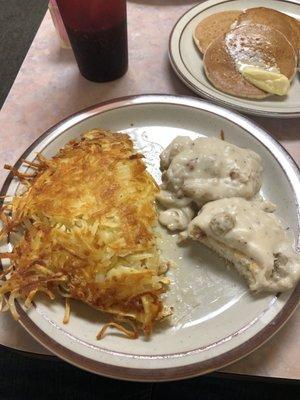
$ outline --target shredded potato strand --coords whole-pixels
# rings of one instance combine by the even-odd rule
[[[15,298],[16,300],[19,296],[20,297],[19,293],[15,291],[12,291],[8,299],[8,307],[14,319],[17,320],[19,319],[19,315],[16,309],[15,304]]]
[[[15,305],[15,299],[22,299],[29,308],[38,294],[44,292],[52,301],[58,291],[66,300],[64,323],[70,321],[70,297],[82,301],[96,309],[110,314],[115,318],[123,317],[130,320],[134,325],[131,331],[116,322],[106,323],[97,337],[102,339],[108,327],[114,327],[130,338],[136,338],[139,330],[149,336],[156,321],[166,314],[160,295],[167,289],[168,281],[161,278],[161,262],[153,228],[157,222],[155,199],[159,187],[147,172],[141,156],[134,151],[132,142],[127,135],[94,129],[85,133],[81,139],[69,142],[50,160],[39,153],[34,161],[22,160],[30,172],[23,173],[11,166],[5,165],[23,185],[22,190],[0,209],[0,237],[5,237],[9,240],[13,231],[14,242],[13,251],[0,254],[0,259],[9,259],[10,265],[0,276],[0,297],[16,319],[18,315]]]
[[[26,173],[22,173],[17,170],[13,167],[9,165],[5,164],[4,167],[5,169],[9,170],[17,177],[21,180],[27,180],[35,177],[35,173],[28,174]]]
[[[70,299],[71,298],[67,297],[65,299],[65,311],[63,321],[64,324],[67,324],[69,322],[70,318],[70,310],[71,312],[70,305]]]
[[[104,325],[96,336],[97,340],[103,339],[105,336],[108,328],[111,327],[115,328],[116,329],[125,334],[126,337],[132,339],[136,339],[138,336],[138,332],[135,330],[131,330],[127,329],[123,326],[122,325],[115,322],[109,322]]]
[[[38,289],[35,289],[31,291],[28,296],[24,303],[25,307],[30,308],[32,304],[32,301],[34,297],[38,291]]]

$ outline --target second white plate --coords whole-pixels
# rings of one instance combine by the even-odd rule
[[[193,41],[193,31],[199,22],[210,15],[218,12],[230,10],[242,10],[247,8],[260,7],[262,6],[261,0],[252,0],[250,4],[248,0],[209,0],[198,5],[190,10],[180,18],[174,27],[170,36],[169,47],[169,55],[172,66],[179,78],[190,88],[198,94],[214,101],[221,105],[233,108],[242,112],[255,115],[266,116],[291,118],[300,116],[300,75],[298,72],[293,81],[288,95],[283,98],[278,96],[272,96],[269,98],[261,100],[254,100],[239,98],[226,94],[213,87],[206,77],[203,67],[203,60]],[[296,1],[266,0],[263,5],[265,7],[272,8],[290,15],[300,20],[300,3]]]

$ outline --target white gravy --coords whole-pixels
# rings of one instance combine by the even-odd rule
[[[271,289],[276,286],[276,282],[280,282],[280,287],[289,288],[293,286],[300,276],[300,257],[294,253],[291,241],[288,238],[286,232],[275,215],[264,211],[259,207],[257,203],[240,198],[226,198],[208,203],[203,207],[196,218],[190,223],[189,230],[196,226],[208,236],[232,249],[240,252],[251,260],[256,262],[260,269],[256,275],[257,285],[265,288],[269,285]],[[259,278],[263,281],[259,283]]]
[[[175,231],[177,230],[182,231],[187,229],[189,223],[195,215],[195,212],[192,207],[187,206],[180,208],[170,208],[166,210],[160,212],[158,218],[160,223],[165,226],[171,231]]]
[[[183,137],[179,137],[168,146],[161,156],[163,172],[162,177],[163,183],[162,188],[175,194],[177,198],[186,197],[190,198],[200,206],[209,201],[221,198],[238,196],[248,198],[252,197],[260,190],[262,179],[262,166],[260,156],[250,150],[240,148],[234,145],[216,138],[199,138],[194,141],[188,140],[183,140]]]
[[[221,198],[238,196],[247,198],[251,198],[260,190],[262,179],[262,166],[260,156],[250,150],[240,148],[234,145],[216,138],[199,138],[193,141],[189,137],[177,136],[161,154],[162,184],[162,189],[157,197],[158,202],[164,207],[171,210],[162,211],[159,216],[160,222],[171,230],[184,230],[194,215],[193,209],[198,209],[207,202]]]

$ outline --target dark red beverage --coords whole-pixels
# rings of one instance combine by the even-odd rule
[[[128,65],[127,34],[126,0],[56,0],[69,37],[81,74],[86,78],[92,81],[101,82],[109,81],[119,78],[126,72]]]

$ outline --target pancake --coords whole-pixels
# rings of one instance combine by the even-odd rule
[[[237,19],[241,12],[237,10],[231,10],[213,14],[202,20],[196,27],[193,34],[194,41],[200,52],[204,54],[209,45],[218,37],[224,34],[229,31],[231,26]]]
[[[237,26],[248,24],[261,24],[277,30],[283,34],[293,46],[295,51],[297,55],[300,48],[300,27],[297,20],[285,14],[273,9],[262,7],[252,8],[246,10],[238,16]]]
[[[218,89],[224,92],[235,96],[256,99],[262,99],[271,95],[256,87],[243,78],[237,67],[238,62],[251,65],[270,68],[275,67],[290,80],[293,78],[296,70],[296,57],[295,52],[292,46],[283,34],[276,30],[263,25],[253,24],[247,24],[242,26],[236,27],[226,34],[216,39],[208,48],[204,56],[204,67],[206,75],[210,82]]]

